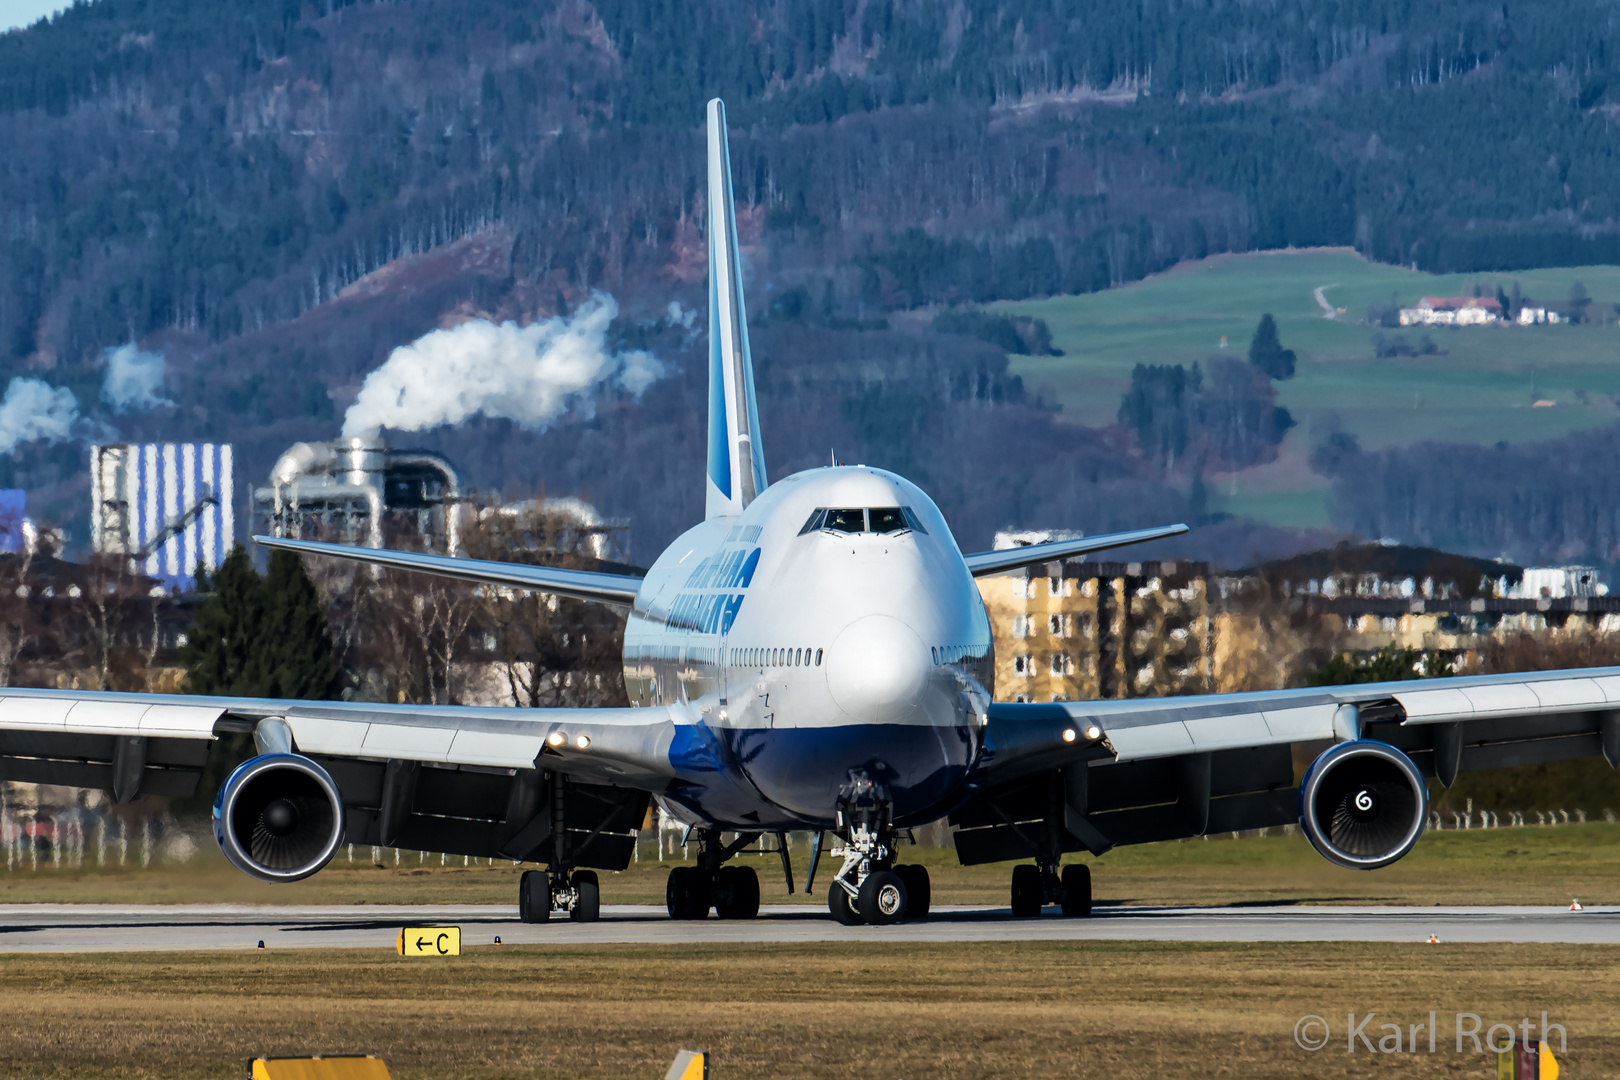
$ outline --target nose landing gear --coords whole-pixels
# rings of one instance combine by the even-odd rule
[[[926,917],[931,903],[931,886],[925,866],[895,863],[892,809],[883,789],[863,775],[853,775],[839,802],[838,821],[847,845],[830,851],[834,857],[843,857],[844,863],[828,887],[829,911],[842,925],[890,925],[904,918]]]

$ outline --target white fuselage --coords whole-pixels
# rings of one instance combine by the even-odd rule
[[[840,791],[861,774],[888,789],[897,822],[937,818],[955,799],[960,780],[976,756],[991,695],[992,639],[986,610],[953,536],[933,501],[911,482],[884,470],[860,466],[819,468],[788,476],[769,487],[738,516],[712,518],[684,533],[650,568],[625,629],[625,683],[632,705],[683,705],[694,720],[693,738],[725,772],[741,773],[745,784],[694,783],[685,799],[678,786],[669,799],[684,816],[711,824],[795,826],[832,824]]]

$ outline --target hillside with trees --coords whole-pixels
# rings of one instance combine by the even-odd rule
[[[916,466],[972,543],[1007,525],[1145,523],[1179,502],[1117,435],[1076,430],[996,372],[1011,342],[1001,328],[914,320],[909,309],[1100,290],[1212,252],[1349,244],[1371,258],[1443,271],[1620,262],[1620,197],[1611,181],[1620,140],[1620,13],[1598,0],[1557,0],[1528,9],[1467,0],[1437,8],[1389,0],[1320,5],[1045,4],[1032,0],[974,0],[946,7],[867,0],[797,0],[771,5],[506,0],[282,3],[95,0],[0,41],[0,372],[72,389],[83,413],[78,438],[28,440],[0,461],[0,478],[74,529],[83,518],[83,437],[232,440],[243,477],[255,483],[290,441],[331,437],[363,378],[397,346],[468,316],[529,321],[576,307],[600,288],[619,300],[624,341],[647,341],[681,371],[640,400],[603,400],[593,415],[541,434],[486,420],[429,435],[481,485],[587,493],[613,515],[635,515],[639,550],[654,550],[688,520],[701,451],[690,417],[669,414],[697,376],[691,332],[663,314],[671,300],[701,312],[704,266],[702,103],[725,96],[757,342],[771,472],[839,457],[907,465],[903,432],[945,438],[952,451]],[[109,349],[132,342],[165,355],[162,400],[146,412],[119,411],[99,399]],[[1262,458],[1278,417],[1243,406],[1219,454]],[[875,358],[861,373],[819,382],[827,356]],[[1201,393],[1237,382],[1208,368]],[[1015,328],[1020,349],[1043,346]]]

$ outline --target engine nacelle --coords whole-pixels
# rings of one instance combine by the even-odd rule
[[[264,881],[294,882],[317,872],[331,860],[345,836],[345,813],[340,791],[327,771],[311,759],[295,753],[272,753],[251,759],[237,768],[221,787],[212,812],[216,839],[227,858],[239,869]]]
[[[1309,769],[1300,787],[1300,825],[1318,853],[1337,865],[1353,869],[1374,869],[1393,863],[1409,852],[1423,833],[1428,817],[1428,794],[1426,782],[1413,762],[1395,747],[1377,741],[1361,740],[1336,745],[1319,756]]]

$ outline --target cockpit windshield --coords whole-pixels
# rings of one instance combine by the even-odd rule
[[[926,530],[911,507],[884,507],[880,508],[818,508],[811,514],[800,531],[799,535],[821,530],[850,534],[866,532],[888,534],[910,531],[926,534]]]
[[[837,532],[850,533],[857,533],[865,531],[864,510],[858,509],[830,509],[826,511],[826,518],[821,528]]]
[[[873,508],[868,511],[870,519],[870,531],[880,534],[898,532],[910,528],[900,508],[894,506],[888,508]]]

